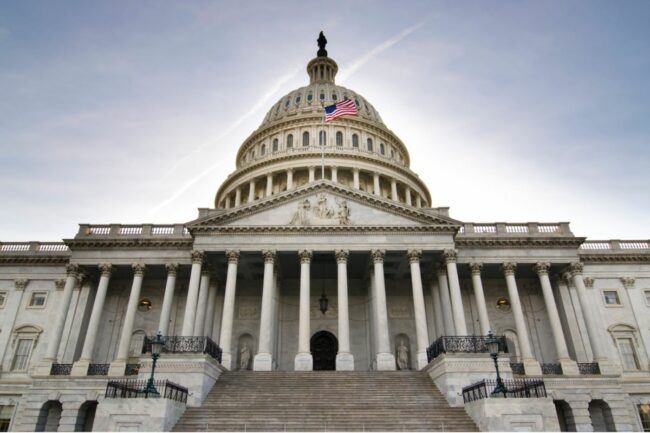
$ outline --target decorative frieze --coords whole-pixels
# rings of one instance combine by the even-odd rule
[[[29,280],[27,279],[18,279],[14,281],[15,287],[17,291],[24,291],[29,282]]]
[[[57,291],[63,290],[65,286],[65,280],[63,279],[58,279],[60,280],[55,280],[55,287]]]
[[[593,288],[595,280],[591,277],[584,277],[583,280],[583,282],[586,288]]]
[[[621,277],[620,280],[623,285],[626,289],[630,289],[634,287],[635,281],[635,279],[631,277]]]

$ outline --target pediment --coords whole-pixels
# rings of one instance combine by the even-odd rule
[[[241,207],[223,212],[217,215],[210,215],[186,224],[190,231],[201,231],[212,229],[271,227],[289,230],[312,229],[326,229],[341,230],[367,227],[424,228],[442,230],[455,230],[461,223],[441,215],[434,215],[423,210],[403,205],[387,199],[326,181],[316,183],[269,197]]]

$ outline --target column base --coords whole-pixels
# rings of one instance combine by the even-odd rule
[[[394,355],[391,353],[377,353],[376,358],[377,370],[382,371],[392,371],[396,370],[396,363]]]
[[[221,365],[226,368],[226,369],[231,370],[232,362],[232,354],[228,352],[223,352],[222,354],[222,358]]]
[[[298,353],[295,358],[294,365],[294,371],[313,371],[313,358],[311,353]]]
[[[73,367],[72,367],[70,376],[77,377],[82,377],[87,376],[88,368],[91,362],[90,360],[80,360],[74,363],[73,362]]]
[[[348,352],[339,352],[336,356],[336,371],[354,371],[354,358],[352,354]]]
[[[111,363],[109,368],[108,375],[110,377],[117,377],[124,376],[125,374],[127,361],[118,360]]]
[[[52,360],[44,359],[36,365],[35,369],[33,370],[33,374],[37,376],[46,376],[50,375],[52,365],[55,361],[56,360]]]
[[[273,371],[273,359],[271,353],[259,353],[254,357],[253,366],[253,371]]]
[[[578,367],[576,361],[574,361],[570,359],[561,359],[557,361],[561,364],[563,375],[572,376],[578,376],[580,375]]]
[[[524,368],[525,375],[530,376],[541,376],[542,374],[541,366],[539,362],[534,359],[523,359],[522,361]]]
[[[613,363],[607,358],[598,358],[593,360],[597,362],[599,367],[600,373],[602,375],[621,375],[621,371],[619,367]]]
[[[417,370],[421,370],[427,366],[429,362],[428,359],[426,351],[422,351],[424,352],[418,352],[417,355]]]

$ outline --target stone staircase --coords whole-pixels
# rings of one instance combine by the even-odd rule
[[[188,408],[175,427],[174,431],[447,431],[477,431],[477,427],[463,408],[451,408],[426,374],[421,372],[344,372],[324,371],[302,372],[249,372],[223,372],[200,408]]]

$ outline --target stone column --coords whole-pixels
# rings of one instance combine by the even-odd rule
[[[421,208],[422,207],[421,202],[421,197],[419,193],[416,196],[416,206],[417,208]]]
[[[390,341],[388,325],[387,308],[384,274],[384,269],[383,265],[385,256],[385,250],[376,249],[371,251],[371,256],[374,264],[375,294],[377,308],[375,313],[377,328],[377,348],[376,361],[378,370],[396,370],[395,358],[390,346]]]
[[[395,179],[391,179],[391,199],[395,201],[398,201],[397,184],[396,180]]]
[[[517,264],[512,262],[507,262],[502,264],[502,270],[505,276],[512,311],[514,316],[519,345],[520,353],[524,367],[526,375],[541,375],[541,368],[539,364],[533,357],[528,331],[519,296],[515,276],[515,272]]]
[[[89,364],[91,363],[104,304],[112,269],[111,264],[99,264],[100,274],[100,279],[95,297],[91,314],[88,325],[80,359],[73,365],[71,376],[86,376]]]
[[[441,264],[437,271],[438,284],[441,303],[443,313],[444,329],[444,335],[449,336],[453,336],[457,335],[454,325],[453,315],[451,309],[451,300],[449,292],[447,276],[445,267]]]
[[[331,174],[331,181],[335,183],[338,182],[337,175],[337,166],[330,166]]]
[[[158,329],[164,337],[168,335],[169,322],[171,315],[176,279],[179,266],[174,263],[166,263],[167,278],[160,319]]]
[[[539,278],[546,308],[549,318],[549,322],[552,332],[558,360],[562,367],[563,375],[579,375],[578,368],[576,362],[570,359],[568,350],[562,329],[561,323],[549,277],[550,263],[538,262],[533,268]]]
[[[379,174],[375,172],[374,174],[373,172],[373,183],[374,187],[373,191],[374,195],[379,196],[381,195],[380,184]]]
[[[473,288],[478,310],[481,335],[486,336],[490,330],[490,327],[487,309],[481,277],[482,263],[471,263],[469,264],[471,272]]]
[[[268,197],[272,195],[273,185],[273,175],[274,174],[271,173],[267,174],[267,178],[266,187],[265,196]]]
[[[336,356],[336,371],[354,371],[354,359],[350,349],[349,311],[348,302],[347,262],[349,255],[349,251],[345,250],[336,250],[335,254],[337,265],[337,283],[338,289],[337,293],[338,301],[338,327],[339,343],[338,352]]]
[[[294,371],[311,371],[313,368],[313,359],[310,350],[310,266],[312,258],[312,251],[308,250],[300,250],[299,253],[301,265],[300,280],[300,295],[298,352],[295,358],[294,367]]]
[[[240,206],[241,202],[241,188],[239,187],[237,187],[235,193],[235,207],[236,207]]]
[[[262,253],[264,257],[264,272],[262,292],[262,298],[260,324],[258,353],[254,356],[253,370],[258,371],[271,371],[273,367],[272,342],[272,332],[274,324],[272,323],[273,309],[273,292],[274,268],[276,257],[276,252],[272,250],[263,250]]]
[[[197,305],[202,266],[205,256],[204,252],[195,250],[191,252],[192,261],[192,265],[187,297],[181,334],[183,336],[193,336]]]
[[[222,364],[226,369],[231,369],[232,363],[231,345],[235,300],[237,273],[237,268],[240,255],[239,250],[226,250],[228,264],[223,309],[221,330],[219,342],[223,352],[222,357]]]
[[[212,278],[209,285],[206,313],[205,321],[202,335],[209,337],[209,338],[214,339],[212,331],[213,332],[216,303],[217,293],[218,289],[217,284],[218,283],[215,278]]]
[[[292,169],[287,169],[286,175],[287,177],[287,190],[292,190],[294,189],[293,178],[293,174],[294,170]]]
[[[434,315],[436,335],[434,336],[437,338],[445,335],[444,315],[441,300],[439,284],[437,278],[432,275],[431,274],[429,283],[432,296]]]
[[[443,252],[447,270],[447,274],[449,281],[449,287],[451,299],[451,305],[453,313],[454,325],[457,336],[467,336],[467,331],[461,293],[456,263],[457,257],[457,251],[449,249]]]
[[[405,201],[408,206],[412,205],[412,203],[410,187],[406,186],[405,189]]]
[[[354,168],[353,171],[353,187],[356,189],[360,189],[359,173],[360,173],[359,169],[358,168]]]
[[[231,207],[231,196],[229,195],[228,194],[225,198],[225,202],[224,206],[227,210],[228,209]]]
[[[422,284],[420,264],[420,260],[422,252],[421,250],[409,250],[407,253],[409,258],[412,284],[417,345],[417,365],[418,369],[424,368],[428,363],[427,354],[426,352],[429,342]]]
[[[60,344],[62,337],[67,316],[69,311],[70,303],[75,285],[76,285],[79,272],[79,266],[75,264],[69,264],[66,266],[67,276],[64,287],[61,301],[59,305],[59,309],[54,327],[54,332],[50,339],[47,352],[44,361],[51,363],[56,362]]]
[[[138,263],[131,265],[134,272],[134,276],[123,324],[116,357],[110,366],[108,376],[120,376],[124,375],[125,370],[128,359],[135,318],[140,297],[141,289],[145,271],[145,265]]]
[[[617,370],[607,357],[603,349],[598,332],[598,326],[597,321],[590,307],[590,303],[587,294],[582,274],[583,270],[583,264],[579,262],[575,262],[570,265],[570,271],[571,279],[577,291],[579,302],[581,308],[593,354],[594,361],[598,363],[602,374],[616,374]]]
[[[248,199],[247,203],[250,203],[254,201],[255,199],[255,179],[251,179],[249,182],[249,192]]]
[[[203,336],[204,326],[208,303],[208,295],[210,283],[210,273],[211,271],[207,265],[202,268],[199,290],[197,305],[197,311],[194,324],[193,332],[193,336]]]
[[[309,179],[309,183],[311,183],[315,182],[315,166],[310,166],[309,168],[308,166]]]

